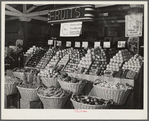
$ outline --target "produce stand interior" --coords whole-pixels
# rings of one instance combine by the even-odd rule
[[[116,4],[94,4],[90,5],[84,4],[7,4],[5,7],[5,47],[7,46],[13,53],[16,44],[16,40],[20,39],[23,40],[23,50],[21,54],[16,56],[10,55],[5,57],[5,108],[8,109],[86,109],[143,109],[143,74],[144,66],[143,62],[144,52],[144,5]],[[131,30],[131,24],[139,28]],[[7,47],[4,52],[8,54],[9,52]]]

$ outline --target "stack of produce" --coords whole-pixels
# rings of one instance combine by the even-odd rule
[[[85,51],[82,51],[85,49],[77,50],[79,49],[74,49],[70,52],[72,53],[68,53],[70,54],[70,60],[66,66],[64,70],[64,71],[69,72],[73,72],[71,73],[76,72],[77,72],[77,68],[79,63],[81,59],[85,54]]]
[[[125,70],[129,70],[134,71],[138,73],[140,69],[142,64],[143,58],[137,54],[134,55],[134,56],[130,58],[127,62],[124,63],[122,69]]]
[[[46,87],[41,86],[41,88],[40,86],[37,92],[38,95],[43,104],[45,110],[46,109],[60,109],[64,108],[66,102],[70,94],[70,93],[66,91],[61,88],[49,87],[48,88]]]
[[[60,65],[64,65],[64,66],[68,63],[69,59],[69,54],[66,54],[58,63],[59,67]]]
[[[36,52],[30,59],[26,65],[28,67],[36,67],[36,66],[39,62],[43,56],[46,51],[42,49],[40,49],[37,51]]]
[[[104,74],[104,70],[106,69],[107,63],[107,59],[105,51],[100,47],[98,47],[94,49],[94,53],[93,54],[95,57],[93,62],[89,70],[89,74],[92,75],[99,75],[100,76]]]
[[[93,55],[94,51],[93,53],[94,49],[88,49],[87,52],[83,58],[82,56],[80,63],[78,65],[77,73],[82,74],[87,74],[88,73],[88,69],[89,69],[93,61],[93,59],[96,57]]]
[[[132,54],[126,49],[122,50],[119,50],[117,54],[114,56],[112,56],[114,57],[110,59],[110,62],[107,66],[106,70],[111,71],[119,71],[121,67],[124,62],[129,60],[132,56]]]
[[[36,52],[36,50],[40,49],[39,48],[35,46],[34,46],[30,48],[29,48],[25,54],[23,55],[27,56],[32,54]]]
[[[108,100],[100,99],[98,98],[85,95],[72,95],[72,96],[71,100],[75,109],[106,109],[111,107],[108,107],[114,104],[113,100]]]
[[[36,67],[39,68],[44,69],[42,68],[46,68],[45,67],[50,60],[52,59],[53,55],[55,55],[55,53],[53,52],[56,52],[51,49],[49,49],[45,54],[37,65]]]

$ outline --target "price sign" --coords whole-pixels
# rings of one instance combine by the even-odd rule
[[[110,48],[111,43],[109,42],[104,42],[103,45],[104,48]]]
[[[75,42],[75,47],[80,47],[80,42]]]
[[[97,47],[101,46],[100,45],[100,42],[94,42],[94,48]]]
[[[53,40],[48,40],[48,45],[53,45]]]
[[[71,47],[71,41],[66,41],[66,47]]]
[[[57,41],[57,46],[61,46],[61,41]]]
[[[126,41],[118,41],[118,43],[117,47],[120,48],[125,48]]]
[[[82,42],[82,47],[87,48],[88,46],[88,42]]]

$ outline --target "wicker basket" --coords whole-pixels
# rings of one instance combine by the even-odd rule
[[[64,107],[69,95],[64,97],[49,97],[43,96],[37,93],[37,94],[42,102],[44,107],[44,109],[60,109],[64,108]]]
[[[93,105],[85,104],[75,101],[72,99],[71,100],[75,109],[111,109],[111,106],[109,105]]]
[[[8,83],[6,84],[5,85],[5,94],[8,95],[14,94],[17,93],[16,83]]]
[[[106,100],[112,99],[113,100],[115,104],[120,105],[121,105],[125,104],[128,97],[131,93],[133,89],[115,89],[105,88],[94,85],[93,85],[95,89],[95,95],[100,98],[102,98]]]
[[[65,81],[63,81],[59,78],[58,77],[58,81],[61,87],[65,90],[67,90],[77,94],[80,94],[81,93],[83,89],[86,84],[86,82],[79,84],[81,83],[69,83]]]
[[[25,88],[17,86],[18,89],[20,93],[22,99],[29,101],[35,101],[39,100],[39,98],[37,94],[37,90],[38,88],[33,89],[29,88]]]
[[[57,88],[61,86],[60,85],[58,81],[57,82],[57,78],[50,78],[44,77],[40,77],[42,81],[42,82],[46,87],[50,87],[53,86]]]
[[[17,71],[13,72],[13,75],[18,78],[22,80],[23,80],[23,76],[24,76],[23,72],[15,72]]]

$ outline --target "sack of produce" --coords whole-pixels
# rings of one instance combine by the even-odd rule
[[[70,93],[66,91],[61,88],[49,87],[40,86],[38,89],[37,93],[39,97],[43,104],[45,110],[46,109],[60,109],[64,108],[66,102],[70,94]]]
[[[43,70],[45,71],[41,71],[38,75],[42,82],[46,87],[50,87],[53,86],[58,88],[59,86],[60,88],[60,85],[58,81],[57,82],[57,77],[59,74],[59,72],[55,72],[57,73],[51,71],[51,72],[48,70]]]
[[[17,78],[13,78],[9,76],[5,76],[5,94],[8,95],[14,94],[18,92],[17,91],[16,85],[18,84],[19,80]]]
[[[82,79],[78,79],[73,77],[68,76],[68,74],[64,72],[61,72],[60,77],[59,75],[58,81],[60,85],[63,89],[68,90],[74,93],[78,93],[78,94],[82,92],[83,89],[87,82],[87,81]]]
[[[33,81],[34,82],[28,82],[26,76],[24,76],[23,82],[18,84],[18,86],[17,87],[20,93],[22,99],[29,101],[35,101],[39,100],[39,98],[37,94],[37,90],[40,85],[39,84],[37,80],[36,76],[34,76]]]
[[[111,99],[113,100],[115,104],[120,105],[121,105],[125,104],[128,97],[131,93],[133,89],[134,88],[130,85],[126,83],[127,84],[125,84],[118,82],[115,83],[109,82],[98,80],[97,79],[93,85],[95,89],[95,93],[97,97],[102,98],[106,100],[110,100]]]
[[[114,103],[113,100],[107,100],[101,99],[91,96],[84,95],[80,94],[81,95],[72,95],[71,100],[75,109],[110,109]]]

